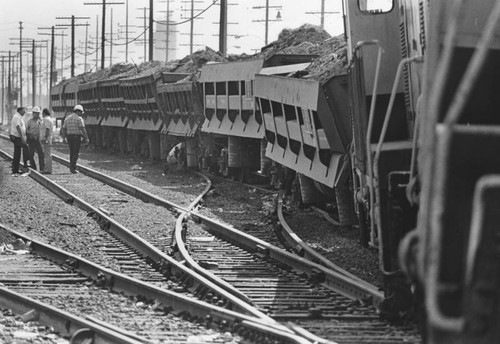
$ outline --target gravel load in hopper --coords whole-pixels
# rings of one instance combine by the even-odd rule
[[[313,54],[318,56],[306,70],[289,76],[293,77],[310,78],[320,81],[321,85],[325,83],[334,76],[338,75],[345,74],[347,70],[347,44],[345,40],[344,35],[332,36],[321,27],[309,24],[305,24],[295,29],[284,29],[279,35],[277,40],[271,43],[262,49],[261,55],[267,59],[276,54]]]

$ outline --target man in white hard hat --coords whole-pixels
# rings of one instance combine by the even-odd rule
[[[85,127],[83,119],[81,116],[84,113],[82,105],[76,105],[73,110],[73,111],[65,120],[62,129],[62,136],[66,137],[68,144],[70,152],[70,170],[73,174],[77,173],[76,166],[79,154],[82,136],[84,139],[84,143],[88,143],[89,141],[87,133]]]
[[[32,110],[32,117],[27,121],[26,128],[27,143],[29,148],[29,157],[31,168],[37,169],[34,157],[35,152],[37,153],[39,162],[39,171],[43,171],[45,166],[44,155],[40,140],[40,127],[41,123],[40,114],[41,110],[38,106],[34,106]]]

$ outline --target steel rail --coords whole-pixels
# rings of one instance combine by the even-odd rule
[[[383,294],[367,282],[361,284],[357,279],[353,279],[343,274],[286,251],[231,227],[214,220],[193,210],[175,204],[132,185],[109,176],[85,166],[77,165],[78,170],[91,177],[101,181],[135,197],[180,213],[187,213],[193,218],[205,224],[211,231],[234,242],[237,242],[246,248],[265,255],[300,272],[323,280],[322,285],[353,299],[358,299],[371,302],[376,305],[383,301]],[[184,270],[182,265],[145,241],[116,223],[120,228],[119,232],[126,233],[126,240],[136,240],[140,243],[138,251],[150,257],[156,262],[162,264],[168,263],[169,267]],[[215,286],[226,288],[226,295],[236,296],[241,293],[224,281],[196,264],[190,266],[197,271],[196,275],[199,277],[203,270],[203,280],[209,280]],[[188,252],[183,245],[181,227],[176,225],[175,241],[184,261],[189,263],[193,260],[184,254]],[[105,214],[83,202],[86,211],[92,211],[108,223],[115,224],[115,222]],[[69,166],[69,161],[53,154],[53,160]],[[144,252],[144,246],[148,247],[154,252]],[[35,171],[37,177],[50,181]],[[74,194],[69,196],[66,190],[66,198],[75,198]],[[260,315],[264,317],[270,318],[262,314]]]
[[[308,275],[324,275],[324,286],[353,299],[370,300],[376,305],[383,301],[383,294],[374,286],[358,278],[353,278],[344,272],[342,273],[295,255],[231,227],[216,221],[195,211],[193,206],[182,207],[127,183],[111,177],[85,166],[80,165],[76,167],[83,173],[99,180],[133,196],[166,208],[186,213],[191,217],[200,221],[216,233],[230,239],[234,242],[240,243],[248,249],[264,253],[271,258],[294,268]],[[189,255],[181,238],[183,237],[181,225],[176,225],[174,241],[182,255],[183,260],[199,273],[214,283],[227,290],[233,295],[243,295],[239,291],[220,278],[196,264]],[[54,160],[69,166],[69,161],[57,156],[53,155]],[[249,299],[245,296],[241,296],[243,301]]]
[[[326,258],[313,249],[295,234],[286,221],[283,214],[283,195],[281,192],[278,196],[278,203],[277,212],[280,225],[279,229],[284,238],[291,249],[300,256],[324,266],[329,269],[337,272],[355,280],[369,288],[377,291],[377,287],[347,271]]]
[[[277,325],[277,322],[252,306],[236,297],[221,287],[190,269],[180,262],[169,256],[148,242],[114,220],[106,214],[49,179],[35,170],[30,169],[30,177],[68,203],[74,205],[87,212],[93,214],[98,221],[105,224],[107,230],[121,240],[127,243],[142,255],[152,260],[158,269],[162,271],[165,275],[169,276],[179,273],[187,275],[193,281],[214,291],[224,300],[230,303],[229,307],[238,312],[259,318],[267,322],[270,326]],[[13,159],[10,155],[0,149],[0,156],[9,159]],[[159,201],[166,201],[156,197]],[[94,171],[102,176],[104,175]]]
[[[266,242],[224,224],[216,221],[198,213],[190,213],[193,217],[197,218],[208,227],[208,231],[215,235],[222,237],[231,242],[236,242],[247,249],[262,255],[293,268],[300,273],[304,273],[313,278],[321,281],[321,285],[352,299],[357,299],[365,301],[371,301],[375,306],[383,301],[383,294],[379,292],[376,288],[368,287],[366,282],[363,284],[336,271],[330,269],[272,245]]]
[[[207,303],[169,290],[163,289],[99,265],[86,259],[34,239],[0,224],[0,229],[7,231],[12,235],[25,241],[31,241],[30,250],[56,263],[71,269],[100,282],[102,286],[107,287],[117,292],[135,296],[143,296],[149,299],[161,302],[164,308],[170,308],[177,311],[183,310],[198,318],[208,320],[216,327],[225,326],[234,331],[245,332],[249,336],[270,336],[280,340],[284,340],[288,343],[311,344],[308,340],[296,335],[284,325],[271,324],[265,320]],[[99,326],[99,322],[90,318],[85,324],[89,329],[91,324],[100,328],[108,327],[113,334],[121,329],[112,330],[114,327],[108,324]],[[3,302],[1,297],[4,288],[0,288],[0,302]],[[130,343],[137,343],[135,340]]]
[[[6,309],[10,309],[17,314],[22,314],[32,311],[36,311],[35,319],[40,323],[46,326],[52,326],[61,336],[74,336],[84,331],[86,337],[92,338],[94,344],[141,344],[145,343],[138,338],[134,339],[112,329],[74,315],[13,291],[0,285],[0,307]]]

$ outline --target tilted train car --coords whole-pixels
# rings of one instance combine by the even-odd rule
[[[67,83],[64,87],[63,91],[62,96],[64,111],[66,115],[70,114],[73,110],[74,106],[78,104],[79,81],[77,79],[76,81]]]
[[[203,99],[205,120],[201,131],[212,134],[204,137],[202,145],[205,157],[216,150],[214,155],[221,154],[221,172],[227,175],[230,169],[234,169],[241,173],[249,169],[260,170],[259,155],[260,151],[261,141],[264,136],[261,113],[256,108],[253,93],[253,81],[256,75],[262,68],[264,64],[264,59],[253,60],[230,63],[207,64],[202,67],[200,82],[203,88]],[[220,144],[223,148],[219,154],[215,143]]]
[[[157,92],[158,102],[161,118],[164,124],[162,131],[163,136],[165,139],[162,145],[162,151],[166,154],[175,145],[179,142],[185,142],[185,147],[187,155],[187,166],[193,168],[198,168],[199,150],[198,152],[200,128],[204,120],[202,103],[201,98],[201,91],[198,83],[193,81],[185,82],[177,82],[190,74],[176,73],[162,73],[162,79],[163,83],[157,85]]]
[[[128,135],[126,138],[130,148],[129,150],[135,154],[141,154],[156,159],[160,159],[161,155],[160,150],[160,133],[163,123],[159,115],[156,88],[156,82],[153,75],[130,78],[120,80],[119,92],[124,102],[125,110],[123,117],[129,119],[126,127]]]
[[[102,147],[119,151],[127,152],[127,137],[125,129],[129,121],[126,110],[124,100],[120,91],[120,79],[108,79],[106,80],[97,81],[96,94],[99,100],[100,106],[98,110],[98,116],[101,120],[100,125],[100,134],[102,138]]]
[[[102,120],[100,116],[100,109],[101,103],[99,102],[99,98],[97,94],[97,82],[92,82],[88,83],[84,83],[80,84],[78,94],[78,102],[83,106],[84,110],[83,116],[86,127],[89,137],[90,141],[97,146],[101,146],[102,142],[102,133],[100,125]]]
[[[262,69],[255,81],[255,93],[263,118],[264,129],[267,142],[266,156],[283,166],[298,173],[302,199],[306,203],[310,203],[313,198],[312,194],[321,190],[333,197],[333,188],[336,188],[337,203],[340,209],[340,220],[343,225],[352,225],[352,198],[349,188],[349,161],[348,150],[351,140],[350,119],[347,103],[347,87],[345,75],[332,78],[323,88],[319,81],[268,75],[270,70],[280,74],[276,67]],[[304,69],[305,65],[296,65],[297,70]],[[286,70],[291,70],[291,66],[286,66]]]
[[[316,56],[312,55],[293,55],[287,56],[277,55],[267,60],[262,58],[251,60],[226,63],[219,63],[207,64],[202,67],[200,82],[203,87],[203,100],[205,120],[202,129],[202,133],[210,133],[211,135],[203,137],[206,141],[202,143],[205,157],[216,150],[215,144],[222,146],[220,169],[223,174],[228,175],[232,169],[242,179],[247,178],[249,171],[265,171],[269,160],[265,155],[264,128],[262,114],[257,105],[254,94],[255,86],[255,77],[264,67],[289,65],[297,63],[310,61]],[[281,73],[277,70],[270,73]]]
[[[61,120],[64,118],[65,114],[65,108],[63,100],[63,93],[65,86],[64,84],[60,83],[51,88],[50,95],[50,106],[52,113],[53,118],[57,120]]]

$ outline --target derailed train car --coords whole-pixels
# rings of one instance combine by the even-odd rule
[[[98,116],[100,119],[100,129],[96,135],[101,135],[101,140],[100,142],[102,147],[115,150],[120,150],[125,153],[127,144],[126,137],[126,128],[130,119],[127,113],[120,86],[120,79],[109,79],[107,80],[98,81],[96,90],[100,105],[98,112]]]
[[[156,82],[153,75],[123,79],[120,80],[119,93],[124,102],[125,110],[122,117],[128,121],[126,125],[126,131],[121,131],[122,135],[120,141],[120,145],[124,145],[128,143],[128,151],[137,154],[141,154],[157,160],[160,159],[160,133],[163,123],[159,115],[159,110],[157,101]]]
[[[187,167],[194,168],[201,167],[199,163],[199,146],[200,128],[204,120],[203,111],[202,95],[199,83],[192,81],[176,82],[190,76],[186,73],[162,73],[161,79],[162,83],[157,85],[157,96],[160,113],[161,118],[164,124],[162,130],[163,137],[162,144],[163,158],[178,142],[183,142],[185,146]]]
[[[298,173],[302,201],[310,203],[316,192],[323,192],[331,197],[336,197],[339,208],[340,222],[345,225],[352,225],[352,198],[349,188],[349,164],[348,149],[351,139],[350,120],[347,99],[347,87],[345,75],[332,78],[323,89],[318,81],[266,75],[267,70],[263,69],[255,82],[256,95],[263,118],[264,129],[267,142],[266,156],[283,166]],[[326,94],[331,98],[328,102]]]
[[[207,64],[202,67],[200,79],[200,83],[203,87],[203,100],[205,120],[201,132],[210,134],[202,145],[206,156],[215,151],[219,156],[219,168],[221,173],[225,175],[232,175],[244,181],[252,171],[266,175],[269,169],[270,161],[265,152],[266,147],[265,134],[262,112],[257,103],[255,95],[256,90],[255,81],[256,75],[266,68],[270,68],[269,73],[274,74],[284,73],[280,68],[284,68],[289,72],[293,71],[291,65],[309,62],[317,56],[311,55],[281,55],[277,54],[268,59],[261,58],[252,60],[227,63]],[[219,150],[214,146],[224,147]]]
[[[102,120],[100,116],[100,109],[101,105],[97,91],[97,82],[91,82],[89,83],[84,83],[80,84],[78,94],[78,102],[82,105],[85,110],[83,116],[90,141],[94,143],[95,145],[100,146],[102,145],[102,130],[100,125]]]

